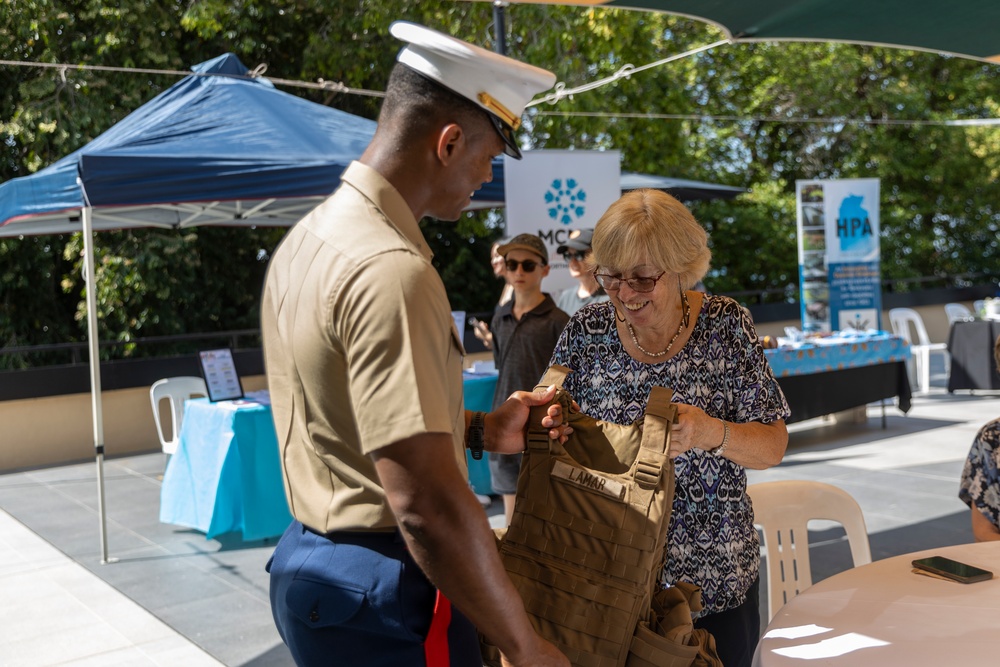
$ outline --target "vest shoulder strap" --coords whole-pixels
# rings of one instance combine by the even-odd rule
[[[671,389],[659,386],[655,386],[651,388],[646,409],[646,415],[650,414],[664,419],[671,423],[676,420],[676,407],[671,403],[673,393]]]
[[[543,376],[535,388],[538,389],[544,389],[554,384],[561,387],[565,379],[572,370],[565,366],[554,364],[548,368]]]
[[[645,468],[649,482],[659,477],[663,463],[659,456],[655,456],[650,460],[646,460],[642,455],[643,450],[666,456],[669,446],[671,424],[677,420],[677,406],[671,402],[673,391],[665,387],[655,386],[651,390],[647,404],[640,449],[640,455],[637,459],[638,468],[636,473]]]

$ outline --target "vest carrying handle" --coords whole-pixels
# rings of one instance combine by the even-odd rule
[[[557,446],[560,452],[562,448],[558,442],[550,441],[547,430],[541,426],[541,420],[546,414],[549,406],[555,403],[562,403],[564,419],[568,419],[571,407],[571,401],[562,389],[563,382],[572,370],[566,366],[558,365],[551,365],[535,387],[535,391],[542,391],[555,384],[558,388],[557,393],[552,402],[541,406],[535,406],[530,409],[529,424],[526,436],[526,449],[544,451],[549,451],[551,446]]]

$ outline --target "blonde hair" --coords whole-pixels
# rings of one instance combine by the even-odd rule
[[[690,288],[703,278],[710,266],[711,252],[707,245],[707,234],[684,205],[670,195],[658,190],[642,189],[625,193],[609,207],[596,224],[592,240],[592,253],[588,263],[591,269],[599,267],[623,270],[633,267],[644,252],[650,263],[662,270],[679,274],[683,289]]]

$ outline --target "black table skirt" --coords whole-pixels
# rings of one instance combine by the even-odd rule
[[[959,389],[1000,390],[1000,375],[997,371],[993,353],[995,342],[1000,334],[1000,321],[976,320],[955,322],[951,326],[948,345],[948,350],[951,360],[948,388],[949,392]]]
[[[791,410],[791,415],[785,423],[791,423],[847,410],[885,399],[898,398],[897,405],[902,412],[907,413],[911,406],[911,390],[905,362],[901,361],[855,368],[777,378]]]

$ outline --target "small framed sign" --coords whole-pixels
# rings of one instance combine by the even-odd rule
[[[235,365],[232,353],[228,347],[220,349],[200,351],[199,355],[201,371],[207,386],[209,400],[213,402],[243,398],[244,394],[240,380]]]

